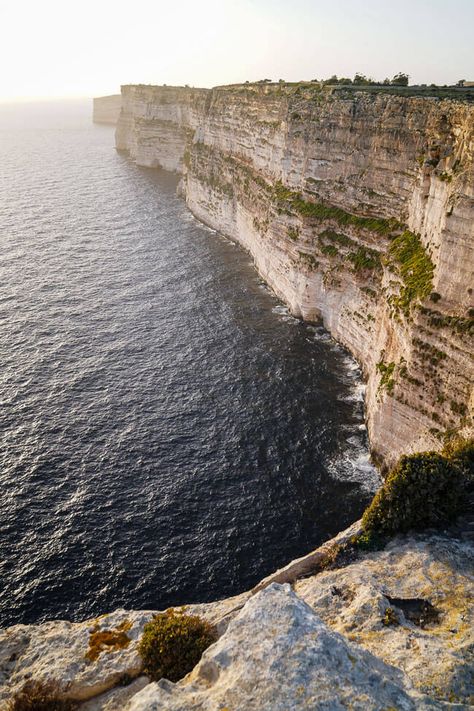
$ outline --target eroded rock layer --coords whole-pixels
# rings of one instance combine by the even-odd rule
[[[138,164],[182,172],[181,190],[195,217],[243,245],[252,255],[259,272],[294,314],[309,320],[321,319],[333,336],[350,350],[361,363],[367,380],[366,411],[373,452],[388,466],[403,452],[440,448],[445,433],[452,431],[472,432],[473,322],[472,300],[474,233],[474,105],[457,101],[326,90],[317,85],[278,85],[223,86],[210,90],[171,87],[123,86],[123,106],[117,129],[117,147],[127,151]]]

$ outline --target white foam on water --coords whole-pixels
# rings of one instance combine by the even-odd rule
[[[359,484],[363,490],[369,493],[374,493],[380,486],[382,482],[379,472],[371,462],[369,454],[362,440],[356,437],[351,437],[348,441],[348,445],[343,452],[328,463],[328,469],[331,474],[336,480],[353,482]]]

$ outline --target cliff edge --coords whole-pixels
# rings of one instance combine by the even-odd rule
[[[218,641],[207,649],[198,665],[177,684],[164,679],[152,683],[144,674],[138,646],[145,624],[152,618],[153,612],[119,610],[82,623],[48,622],[37,625],[17,625],[0,632],[0,709],[9,709],[8,701],[32,679],[37,683],[54,680],[65,699],[73,701],[80,711],[231,711],[278,711],[314,709],[373,711],[436,709],[469,709],[474,701],[472,679],[474,636],[473,575],[474,553],[473,541],[449,531],[396,537],[383,551],[366,553],[342,567],[325,566],[333,549],[355,534],[357,523],[339,537],[260,585],[255,591],[215,603],[188,606],[185,612],[200,615],[218,628]],[[284,579],[291,575],[292,587]]]

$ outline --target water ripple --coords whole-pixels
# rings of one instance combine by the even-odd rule
[[[1,623],[30,622],[56,617],[79,619],[118,607],[161,608],[169,604],[214,599],[246,589],[270,571],[310,549],[357,517],[377,484],[377,476],[368,462],[358,370],[322,329],[300,324],[263,286],[244,253],[227,240],[198,225],[175,194],[176,178],[162,172],[139,169],[113,150],[113,130],[90,125],[89,104],[75,103],[61,106],[3,107],[0,119],[0,155],[3,177],[0,189],[0,232],[3,250],[0,268],[0,439],[1,532],[0,603]]]

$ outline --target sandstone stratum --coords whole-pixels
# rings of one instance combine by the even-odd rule
[[[140,165],[175,171],[182,175],[180,189],[190,210],[200,220],[248,249],[261,276],[296,315],[308,320],[322,320],[332,335],[352,352],[362,366],[366,381],[366,415],[373,457],[386,467],[392,465],[402,453],[441,448],[445,434],[454,431],[472,435],[474,357],[473,353],[474,175],[474,104],[457,100],[327,88],[311,84],[253,84],[202,89],[136,85],[122,86],[122,109],[116,131],[116,145]]]

